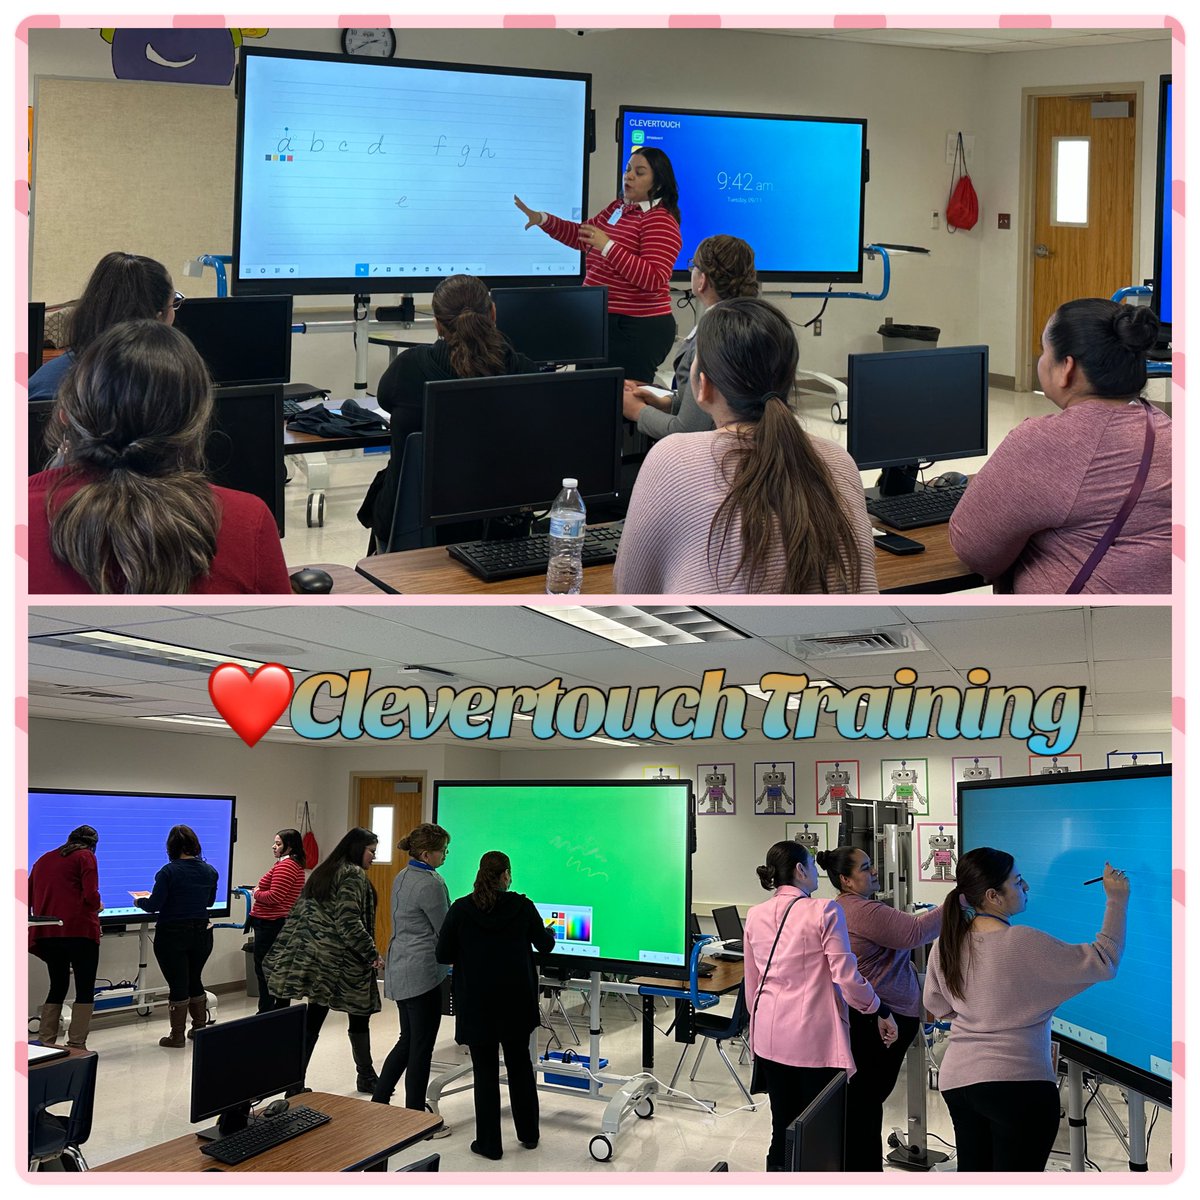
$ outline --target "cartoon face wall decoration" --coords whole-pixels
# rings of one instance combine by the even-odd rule
[[[726,774],[723,772],[710,772],[705,775],[705,780],[706,790],[723,789],[726,784]]]
[[[992,775],[991,768],[986,766],[980,766],[976,759],[974,765],[964,768],[962,774],[963,781],[972,780],[986,780],[991,779]]]
[[[917,772],[909,768],[902,768],[891,771],[891,780],[894,786],[898,789],[907,789],[911,795],[911,790],[915,785],[917,781]]]
[[[767,771],[762,774],[762,781],[765,786],[769,788],[775,788],[782,787],[786,782],[787,777],[785,773],[780,771]]]
[[[112,44],[112,61],[114,76],[118,79],[228,86],[232,82],[236,61],[236,50],[245,37],[263,37],[268,30],[172,28],[151,29],[101,29],[101,35]]]
[[[846,770],[834,768],[825,772],[825,780],[831,789],[844,789],[850,784],[850,772]]]

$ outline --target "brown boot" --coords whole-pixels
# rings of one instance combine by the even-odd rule
[[[90,1003],[74,1003],[71,1009],[71,1019],[67,1033],[67,1046],[86,1050],[86,1040],[89,1032],[93,1014],[94,1005]]]
[[[44,1045],[55,1045],[59,1034],[62,1008],[62,1004],[45,1004],[41,1007],[39,1023],[38,1040]]]
[[[192,1039],[196,1030],[202,1028],[211,1023],[208,1018],[207,1011],[207,995],[189,998],[187,1004],[192,1024],[186,1035],[188,1039]]]
[[[159,1045],[164,1047],[181,1048],[186,1047],[185,1029],[188,1015],[189,1001],[170,1002],[168,1006],[170,1025],[170,1035],[159,1039]]]

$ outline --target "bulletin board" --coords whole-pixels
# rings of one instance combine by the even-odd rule
[[[202,278],[182,278],[183,262],[204,253],[231,254],[237,99],[232,88],[184,84],[39,77],[34,92],[33,188],[30,205],[32,282],[30,298],[56,305],[78,297],[95,263],[109,251],[122,250],[154,257],[166,266],[178,288],[188,295],[216,295],[215,274],[208,269]]]

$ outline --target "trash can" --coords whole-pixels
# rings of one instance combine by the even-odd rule
[[[883,349],[890,351],[923,350],[936,348],[941,328],[923,325],[901,324],[882,324],[877,330],[883,340]]]
[[[257,975],[255,971],[253,954],[254,950],[254,940],[252,936],[245,942],[243,947],[246,958],[246,993],[248,997],[258,998],[260,993]]]

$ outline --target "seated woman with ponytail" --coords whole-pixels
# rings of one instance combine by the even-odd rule
[[[226,594],[290,593],[290,582],[274,517],[260,498],[209,484],[204,474],[204,450],[212,408],[211,385],[204,363],[188,339],[163,322],[144,319],[117,323],[92,341],[59,386],[47,428],[47,442],[57,452],[52,467],[29,478],[29,589],[31,593]]]
[[[390,535],[405,441],[410,433],[423,431],[424,385],[430,381],[530,373],[537,371],[537,364],[515,350],[495,325],[495,307],[487,286],[480,279],[467,275],[452,275],[441,282],[431,296],[438,340],[431,345],[414,346],[404,351],[389,366],[381,377],[376,396],[379,406],[390,414],[391,456],[388,466],[376,476],[358,513],[359,522],[371,530],[373,549],[385,548]]]
[[[651,448],[634,487],[614,571],[615,593],[852,593],[877,591],[873,543],[859,473],[847,453],[832,442],[806,435],[787,406],[799,356],[796,340],[787,318],[770,304],[756,298],[734,298],[713,305],[698,326],[690,387],[699,407],[714,419],[714,431],[674,434]]]

